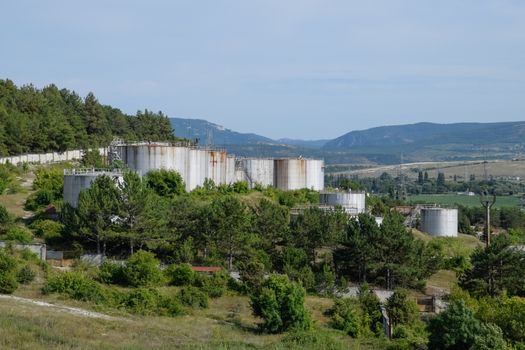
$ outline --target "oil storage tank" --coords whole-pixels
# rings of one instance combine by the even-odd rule
[[[106,175],[117,181],[122,181],[123,173],[117,170],[93,169],[64,169],[64,183],[63,194],[64,202],[69,204],[73,207],[77,207],[79,195],[81,190],[89,188],[94,180],[99,176]]]
[[[236,175],[237,181],[246,181],[251,189],[257,184],[261,185],[265,187],[274,185],[274,159],[258,158],[243,158],[237,160],[236,169],[237,167]]]
[[[331,206],[329,207],[341,206],[348,214],[353,215],[357,215],[365,212],[365,204],[366,196],[365,192],[320,192],[320,204],[323,206]]]
[[[306,188],[318,191],[324,190],[324,161],[316,159],[306,159]]]
[[[421,208],[421,231],[428,233],[434,236],[457,237],[458,233],[458,209],[431,207],[429,208]]]
[[[299,189],[306,188],[306,159],[275,159],[274,164],[274,186],[282,190],[295,190]]]
[[[194,189],[198,186],[202,186],[206,178],[213,180],[217,184],[227,184],[233,182],[235,170],[234,159],[228,156],[225,151],[212,149],[199,148],[183,143],[149,142],[120,144],[115,146],[119,159],[125,163],[130,169],[135,170],[138,174],[142,176],[153,170],[165,169],[177,171],[183,179],[186,187],[186,191],[190,191]]]

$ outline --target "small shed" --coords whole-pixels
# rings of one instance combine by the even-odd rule
[[[212,274],[213,274],[221,270],[221,267],[215,266],[192,266],[192,270],[197,273]]]

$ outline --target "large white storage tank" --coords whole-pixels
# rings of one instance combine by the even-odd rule
[[[99,176],[106,175],[112,178],[116,181],[122,181],[123,174],[119,171],[90,169],[64,169],[64,183],[63,194],[64,202],[69,204],[73,207],[77,207],[79,196],[81,190],[89,188],[94,180]]]
[[[318,191],[324,190],[324,161],[316,159],[306,159],[306,188]]]
[[[434,236],[457,237],[458,233],[458,210],[456,209],[432,207],[433,208],[421,208],[421,231],[428,233]]]
[[[365,192],[320,192],[320,204],[326,206],[334,207],[335,206],[341,206],[348,214],[353,215],[357,215],[361,213],[364,213],[366,208],[365,204],[366,196]]]
[[[257,184],[261,185],[265,187],[274,185],[274,159],[256,158],[244,158],[237,160],[237,171],[236,176],[238,181],[246,181],[251,189]]]
[[[228,156],[225,151],[198,148],[185,145],[158,142],[150,143],[146,142],[116,145],[115,146],[120,159],[131,169],[136,171],[140,175],[144,175],[153,170],[165,169],[177,171],[184,180],[186,187],[186,191],[190,191],[194,189],[198,186],[202,186],[206,178],[213,180],[217,184],[228,184],[233,182],[235,171],[234,159]]]
[[[276,159],[274,162],[274,186],[282,190],[295,190],[299,189],[306,188],[306,159]]]

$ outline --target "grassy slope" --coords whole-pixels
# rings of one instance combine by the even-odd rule
[[[472,235],[458,234],[458,238],[446,237],[433,237],[430,235],[412,228],[413,235],[418,239],[428,242],[432,240],[437,240],[442,242],[445,256],[468,255],[476,248],[482,245],[482,242]],[[439,293],[445,291],[450,291],[451,289],[458,281],[455,272],[448,270],[439,270],[427,280],[427,293],[432,294],[435,292]]]
[[[12,301],[0,300],[0,348],[33,349],[159,349],[181,348],[216,349],[245,349],[249,348],[280,349],[324,349],[347,349],[351,348],[368,349],[382,349],[382,340],[355,340],[339,332],[327,328],[326,319],[321,313],[331,305],[331,300],[309,296],[306,303],[316,321],[316,334],[324,334],[329,336],[330,340],[309,344],[295,344],[284,341],[286,335],[259,334],[255,328],[257,320],[252,317],[247,297],[227,296],[212,301],[209,309],[197,311],[190,315],[175,318],[139,316],[128,316],[119,321],[95,319],[68,314],[44,307],[24,304]]]

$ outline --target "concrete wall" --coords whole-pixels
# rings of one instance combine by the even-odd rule
[[[434,236],[438,236],[457,237],[458,233],[458,209],[434,208],[421,208],[421,231],[426,232]]]
[[[11,164],[26,163],[49,164],[64,161],[68,161],[81,159],[84,151],[82,150],[72,150],[61,153],[55,152],[51,153],[35,154],[26,154],[14,156],[2,157],[0,159],[0,164],[11,163]],[[101,155],[107,156],[107,148],[98,148]]]
[[[42,261],[46,261],[46,245],[37,243],[33,244],[19,244],[16,243],[12,244],[13,248],[19,250],[27,249],[36,254]],[[4,241],[0,241],[0,248],[4,248],[8,243]]]

